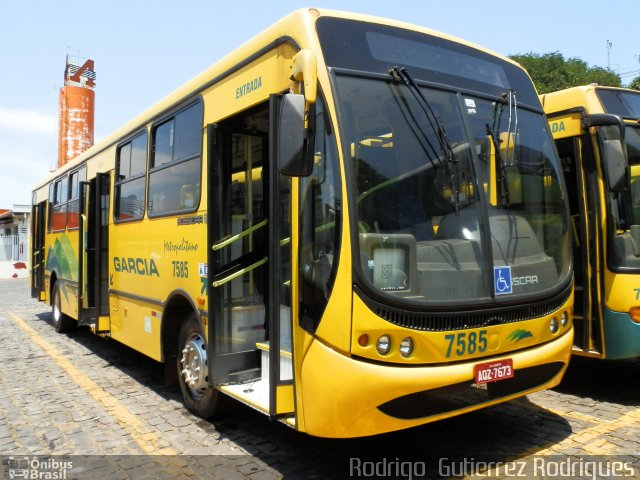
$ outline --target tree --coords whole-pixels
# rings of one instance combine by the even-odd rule
[[[638,76],[633,79],[629,85],[629,88],[640,90],[640,76]]]
[[[621,87],[622,83],[618,74],[598,66],[589,67],[587,63],[577,58],[566,58],[558,51],[544,54],[532,53],[511,55],[510,58],[521,64],[529,73],[537,89],[539,94],[547,93],[575,86],[596,83],[600,85]]]

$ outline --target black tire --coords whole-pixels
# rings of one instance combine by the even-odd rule
[[[178,382],[182,393],[184,404],[189,411],[202,418],[208,419],[212,417],[221,415],[226,409],[228,401],[227,397],[216,389],[209,383],[205,336],[195,315],[191,313],[181,325],[178,336],[178,348],[176,357]]]
[[[60,286],[59,282],[56,282],[53,287],[52,292],[52,300],[51,304],[52,308],[52,324],[57,333],[64,333],[70,330],[73,326],[73,319],[62,312],[61,307]]]

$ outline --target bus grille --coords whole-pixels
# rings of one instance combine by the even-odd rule
[[[471,382],[464,382],[448,386],[411,394],[397,398],[378,406],[380,411],[391,417],[408,420],[422,418],[462,409],[474,405],[478,405],[499,398],[504,397],[538,387],[549,381],[561,371],[564,365],[561,361],[547,364],[515,370],[513,378],[482,385],[477,385]]]
[[[502,324],[512,323],[539,318],[554,313],[564,305],[571,295],[571,287],[557,296],[548,301],[524,306],[520,305],[513,307],[503,307],[499,309],[482,310],[470,312],[425,312],[411,311],[383,305],[366,296],[358,289],[358,294],[369,308],[379,316],[390,323],[407,328],[425,331],[445,331],[469,329]]]

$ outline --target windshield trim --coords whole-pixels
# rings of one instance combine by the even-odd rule
[[[623,101],[628,96],[630,98],[635,97],[640,98],[640,93],[636,92],[637,91],[614,88],[599,87],[595,89],[597,99],[605,112],[618,115],[626,120],[636,121],[640,120],[640,111],[636,117],[635,111],[630,110],[628,105],[624,104]],[[618,110],[615,108],[610,108],[614,105],[610,101],[611,99],[605,96],[611,94],[618,101],[623,108],[623,110]]]
[[[414,77],[415,83],[419,86],[452,93],[470,96],[480,99],[508,104],[505,98],[488,93],[470,89],[458,88],[445,84],[425,80]],[[332,87],[336,91],[333,79],[333,75],[338,76],[344,76],[384,81],[388,83],[393,83],[393,79],[387,74],[337,67],[327,67],[331,81]],[[544,110],[540,107],[518,102],[518,109],[522,109],[530,111],[534,113],[544,114]]]
[[[517,63],[477,46],[452,38],[448,38],[440,33],[379,23],[373,19],[361,20],[341,18],[328,15],[317,19],[315,27],[326,66],[349,68],[386,74],[391,66],[399,64],[420,72],[414,76],[461,88],[467,88],[499,94],[508,89],[522,90],[522,101],[541,108],[538,96],[525,69]],[[387,37],[387,41],[376,42],[375,38]]]
[[[352,261],[353,284],[373,300],[394,307],[407,310],[413,309],[422,310],[440,310],[449,308],[460,309],[471,307],[478,309],[486,309],[520,304],[524,301],[532,301],[551,297],[565,290],[572,281],[572,258],[569,259],[570,267],[565,274],[564,278],[560,278],[554,286],[532,293],[524,293],[507,296],[494,295],[460,300],[438,300],[420,301],[404,298],[395,298],[377,291],[365,280],[358,261]],[[352,259],[360,259],[360,253],[357,223],[357,200],[353,168],[348,159],[349,146],[344,127],[346,121],[344,111],[340,106],[340,90],[337,84],[338,76],[354,77],[393,83],[391,76],[370,72],[332,67],[328,67],[329,78],[336,109],[337,128],[340,140],[339,145],[347,188],[347,201],[349,212],[350,237]],[[505,102],[505,99],[490,94],[463,89],[452,88],[451,86],[416,80],[417,85],[456,94],[461,102],[461,96],[465,95],[487,100]],[[484,244],[491,234],[483,230],[489,230],[487,198],[480,196],[481,211],[483,218],[479,219]],[[487,263],[491,265],[484,274],[491,279],[489,284],[493,283],[493,258],[491,254]],[[519,104],[519,108],[544,116],[543,110],[526,107]],[[468,137],[470,127],[467,120],[463,118],[464,129]],[[475,163],[478,155],[470,148]],[[475,182],[479,181],[474,165]],[[568,207],[565,201],[565,213],[568,217]],[[552,136],[546,122],[549,138]],[[560,175],[559,180],[564,184],[564,178]]]

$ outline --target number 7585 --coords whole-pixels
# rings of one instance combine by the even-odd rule
[[[487,330],[482,330],[478,332],[461,332],[457,334],[449,334],[444,337],[448,342],[448,346],[446,354],[446,358],[450,358],[453,352],[457,356],[462,356],[467,354],[471,355],[477,353],[482,353],[486,351],[488,345],[487,338]]]

